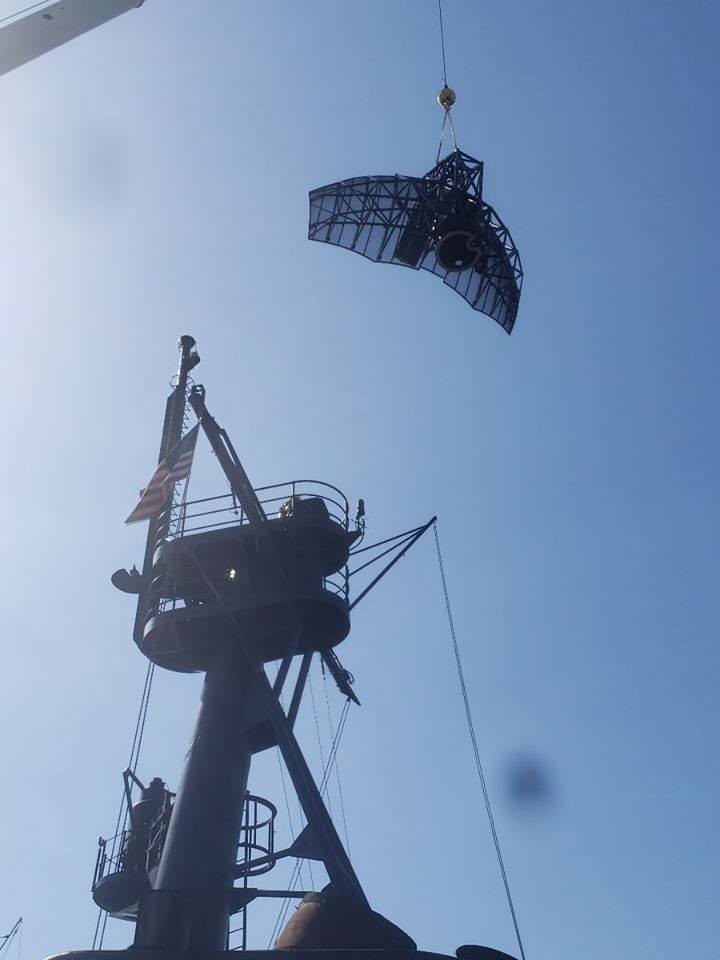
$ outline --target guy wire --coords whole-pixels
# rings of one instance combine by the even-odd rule
[[[457,638],[449,597],[444,565],[437,529],[437,522],[433,528],[442,586],[456,665],[471,743],[497,858],[517,940],[522,960],[526,960],[519,926],[498,836],[477,741]]]
[[[329,777],[336,760],[338,750],[344,731],[351,702],[348,698],[345,702],[324,767],[322,779],[319,785],[320,796],[325,796]],[[286,898],[281,904],[274,926],[268,941],[267,949],[271,949],[273,943],[283,924],[291,902],[291,898]],[[295,863],[287,890],[294,890],[298,880],[302,860],[298,859]]]

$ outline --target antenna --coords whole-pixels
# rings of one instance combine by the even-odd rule
[[[512,333],[518,311],[523,275],[519,254],[503,221],[482,196],[483,162],[459,150],[451,113],[457,93],[448,85],[442,0],[437,0],[443,85],[437,97],[443,116],[435,166],[423,176],[377,175],[351,178],[311,190],[308,239],[343,247],[374,261],[425,270],[439,277],[478,311],[496,320],[508,334]],[[447,126],[451,132],[453,151],[440,159]]]
[[[343,180],[311,191],[308,239],[347,248],[374,261],[426,270],[439,277],[469,303],[472,308],[495,319],[508,333],[512,333],[518,310],[523,274],[519,254],[506,227],[496,212],[482,197],[483,163],[456,149],[422,177],[375,175]]]

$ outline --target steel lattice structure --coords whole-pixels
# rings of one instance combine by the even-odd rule
[[[310,194],[309,239],[345,247],[377,262],[392,263],[432,272],[455,290],[475,309],[495,319],[508,333],[512,332],[517,313],[523,275],[519,254],[506,227],[493,208],[482,199],[483,163],[456,149],[421,178],[398,176],[370,176],[353,178],[315,189]]]

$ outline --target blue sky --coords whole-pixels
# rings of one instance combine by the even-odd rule
[[[5,658],[0,702],[5,786],[0,796],[0,928],[25,915],[24,957],[89,946],[95,914],[89,892],[97,836],[112,830],[145,664],[131,640],[132,602],[108,583],[112,570],[141,560],[144,531],[122,523],[152,468],[178,335],[191,332],[198,340],[209,407],[227,428],[257,485],[305,475],[326,479],[367,502],[369,532],[379,539],[437,514],[472,704],[528,958],[708,955],[718,935],[717,587],[718,498],[717,43],[720,14],[713,3],[445,2],[449,82],[459,93],[454,118],[461,148],[485,161],[485,194],[512,231],[527,273],[518,322],[511,339],[430,275],[382,266],[305,239],[309,188],[369,172],[421,174],[433,165],[442,113],[433,99],[441,84],[436,8],[432,1],[145,3],[143,7],[0,80],[4,213],[1,233],[5,467],[0,475],[5,548],[0,559]],[[463,720],[432,544],[427,539],[361,604],[340,655],[355,675],[363,706],[350,715],[339,761],[352,858],[373,905],[410,932],[422,948],[449,953],[466,941],[516,952]],[[196,708],[199,678],[162,675],[157,679],[139,773],[176,782]],[[529,755],[546,768],[553,795],[539,809],[520,811],[505,799],[508,763]],[[254,766],[250,787],[284,805],[276,759],[269,753]],[[200,450],[193,490],[200,496],[224,489],[211,457]],[[318,752],[312,713],[305,711],[298,732],[317,770]],[[275,915],[260,909],[250,942],[265,947]],[[132,930],[116,921],[105,944],[125,946]],[[341,698],[329,690],[335,718]]]

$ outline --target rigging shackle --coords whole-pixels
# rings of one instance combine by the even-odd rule
[[[441,91],[437,94],[437,102],[447,113],[456,102],[456,92],[446,84],[445,84]]]

